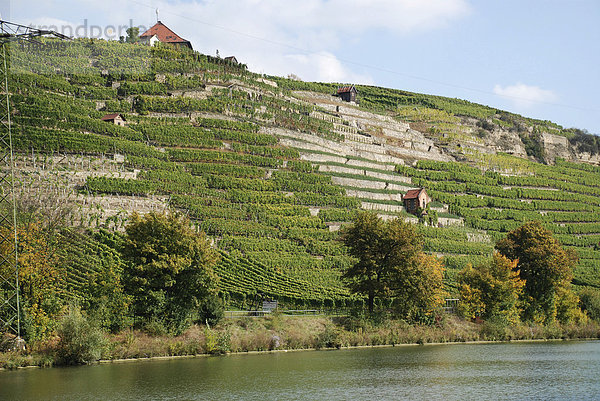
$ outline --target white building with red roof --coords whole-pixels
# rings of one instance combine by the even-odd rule
[[[182,38],[165,25],[160,21],[159,21],[145,32],[140,35],[140,43],[148,44],[153,46],[158,42],[171,44],[180,47],[186,47],[192,49],[191,42]]]

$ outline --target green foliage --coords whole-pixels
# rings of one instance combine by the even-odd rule
[[[139,39],[139,27],[128,27],[126,31],[127,35],[126,40],[127,43],[136,43]]]
[[[579,292],[579,297],[581,301],[582,308],[592,320],[600,321],[600,289],[591,287],[586,287]]]
[[[539,135],[533,137],[529,134],[525,133],[521,133],[520,136],[521,140],[525,146],[525,150],[528,156],[530,156],[541,162],[544,160],[544,151],[543,144]]]
[[[351,222],[362,201],[398,206],[400,201],[348,198],[343,187],[332,184],[330,175],[404,185],[405,179],[378,179],[374,173],[394,174],[384,168],[360,167],[357,174],[322,173],[312,162],[298,160],[298,151],[279,146],[269,127],[279,127],[342,142],[332,123],[318,116],[332,113],[303,101],[289,101],[293,90],[308,90],[328,94],[335,93],[336,84],[310,83],[270,77],[278,86],[267,85],[262,76],[212,57],[162,44],[153,47],[99,40],[75,40],[63,43],[40,39],[49,45],[39,49],[28,44],[11,48],[12,65],[9,85],[19,131],[13,138],[16,150],[29,155],[33,150],[39,164],[53,164],[57,153],[102,159],[102,167],[91,165],[91,169],[105,169],[105,155],[125,154],[127,171],[139,170],[136,180],[105,176],[104,171],[90,174],[81,193],[166,197],[170,205],[189,215],[198,226],[217,237],[217,246],[235,255],[221,266],[222,287],[231,289],[223,300],[236,304],[258,288],[296,305],[354,302],[347,289],[341,286],[341,272],[354,262],[333,232],[329,232],[325,222]],[[600,167],[557,160],[553,167],[510,156],[473,154],[466,157],[475,164],[420,161],[412,167],[399,165],[397,172],[412,179],[411,186],[424,186],[436,201],[449,205],[449,212],[462,218],[469,233],[458,229],[423,227],[425,252],[446,254],[446,288],[457,293],[456,276],[467,263],[477,265],[492,253],[492,244],[472,239],[473,229],[484,230],[494,242],[530,220],[538,220],[581,256],[574,278],[577,285],[598,285],[599,253],[595,251],[600,231]],[[518,133],[535,153],[541,131],[564,135],[581,151],[595,152],[597,143],[578,130],[563,130],[551,122],[534,120],[456,99],[365,86],[359,88],[360,106],[410,123],[441,142],[460,141],[466,134],[461,128],[461,116],[475,117],[479,129],[484,131],[499,126]],[[68,241],[57,263],[64,266],[64,282],[58,286],[75,295],[83,309],[111,330],[128,324],[127,298],[120,289],[119,256],[81,235]],[[127,113],[127,128],[99,121],[108,112]],[[46,310],[53,296],[41,303],[27,303],[25,307]],[[106,319],[119,304],[123,312],[117,322]],[[556,309],[573,301],[569,296],[556,297]],[[45,316],[28,313],[26,319],[29,325]],[[227,119],[203,117],[209,113],[225,113]],[[246,275],[267,275],[272,281],[250,278]],[[349,164],[329,162],[322,164],[350,168]],[[357,156],[348,159],[370,161]],[[381,193],[402,193],[383,189]],[[328,156],[331,152],[313,151]]]
[[[119,236],[100,233],[96,236],[101,237],[111,245],[107,245],[94,238],[88,233],[80,233],[74,230],[63,229],[58,236],[60,246],[57,252],[58,261],[65,278],[64,291],[68,294],[67,298],[73,302],[77,302],[90,318],[96,322],[103,329],[116,332],[130,324],[129,306],[131,302],[130,297],[124,293],[122,281],[123,265],[120,253],[120,245],[115,241],[120,241]]]
[[[526,282],[520,278],[516,260],[512,261],[496,252],[492,260],[475,268],[469,265],[459,273],[458,281],[460,288],[461,301],[459,305],[459,310],[462,315],[469,318],[480,317],[484,319],[500,318],[510,323],[516,323],[519,319],[520,311],[518,303]]]
[[[193,231],[188,220],[174,213],[168,215],[150,213],[142,217],[134,213],[126,229],[127,238],[124,245],[123,254],[127,262],[125,273],[125,289],[133,298],[132,306],[136,317],[146,321],[156,320],[164,322],[165,326],[172,332],[179,333],[191,323],[203,299],[210,295],[216,287],[216,278],[212,269],[218,257],[203,233],[199,234]]]
[[[205,352],[211,354],[215,355],[219,355],[224,354],[230,351],[231,343],[230,336],[228,332],[218,332],[214,330],[207,326],[204,332],[205,341],[204,348]]]
[[[600,139],[595,135],[591,134],[585,130],[575,129],[577,128],[573,128],[566,131],[573,135],[568,139],[571,145],[575,146],[579,152],[585,152],[591,155],[595,155],[600,153]]]
[[[68,311],[59,322],[57,333],[59,340],[56,348],[57,364],[64,364],[68,365],[92,363],[97,361],[101,358],[103,350],[106,346],[106,342],[102,331],[85,317],[77,307],[70,307]]]
[[[224,311],[223,304],[220,299],[215,294],[211,294],[202,300],[199,308],[198,317],[198,323],[204,324],[205,323],[208,325],[213,326],[217,324],[224,316]]]
[[[348,281],[350,290],[354,293],[366,295],[370,314],[374,311],[375,299],[396,297],[395,309],[404,318],[414,319],[418,312],[431,313],[440,304],[442,292],[442,266],[436,258],[423,255],[421,251],[422,247],[422,239],[413,226],[398,219],[385,222],[372,213],[360,212],[355,218],[353,224],[344,230],[342,237],[351,254],[359,261],[345,270],[343,277]]]
[[[564,299],[570,296],[566,293],[569,289],[573,269],[577,261],[576,255],[568,249],[564,249],[557,240],[553,237],[551,232],[543,227],[540,222],[530,222],[508,233],[506,237],[496,244],[496,249],[504,256],[512,260],[518,260],[517,268],[521,277],[525,282],[524,292],[526,304],[524,316],[526,320],[540,320],[546,322],[552,322],[557,316],[557,303],[561,294]],[[566,318],[567,314],[565,311],[561,316]]]
[[[22,318],[25,326],[24,337],[31,342],[46,339],[56,327],[56,321],[61,311],[63,304],[61,291],[63,283],[61,272],[57,267],[55,257],[52,251],[52,232],[42,225],[42,221],[35,220],[28,222],[21,222],[17,228],[18,245],[17,250],[18,259]],[[10,230],[10,225],[5,224],[0,229],[0,235],[5,239],[0,246],[0,258],[5,262],[0,265],[0,277],[7,279],[14,276],[15,272],[9,267],[13,266],[6,261],[15,261],[15,253],[14,243],[15,233]],[[4,287],[0,289],[0,302],[12,306],[16,309],[16,305],[11,303],[11,287]],[[0,315],[4,322],[13,316]],[[1,311],[3,313],[11,310],[5,306]]]

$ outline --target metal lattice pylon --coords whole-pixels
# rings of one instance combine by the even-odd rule
[[[21,337],[19,275],[18,254],[18,240],[16,220],[16,204],[14,186],[14,162],[12,140],[12,128],[9,83],[10,61],[9,43],[17,41],[33,41],[32,38],[45,35],[51,35],[66,39],[70,38],[53,31],[42,30],[22,25],[0,20],[0,172],[0,333],[8,332]]]
[[[19,287],[19,274],[17,248],[16,215],[16,208],[14,194],[14,165],[12,141],[11,113],[8,80],[10,62],[7,48],[9,41],[0,42],[0,86],[2,93],[0,100],[0,250],[0,289],[1,293],[0,304],[0,331],[8,331],[20,337],[20,310]],[[2,40],[6,32],[2,28]]]

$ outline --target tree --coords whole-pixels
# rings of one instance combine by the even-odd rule
[[[588,316],[593,320],[600,321],[600,290],[596,288],[587,287],[580,290],[579,297],[581,298],[581,302]]]
[[[441,264],[434,258],[424,255],[421,251],[423,242],[414,226],[399,219],[384,222],[373,213],[361,212],[356,217],[353,224],[343,232],[342,237],[350,252],[359,261],[346,270],[343,276],[348,282],[351,292],[367,295],[369,312],[373,312],[375,299],[383,297],[396,297],[394,304],[398,312],[406,317],[416,316],[416,310],[430,311],[441,301],[442,275]]]
[[[549,230],[545,229],[540,222],[529,222],[508,233],[506,237],[496,244],[496,249],[507,258],[518,261],[514,270],[519,272],[521,279],[525,280],[524,295],[526,306],[524,313],[524,319],[544,322],[553,321],[557,316],[557,308],[561,300],[571,299],[570,286],[573,268],[577,262],[577,257],[575,253],[562,247]],[[561,316],[570,315],[563,310]],[[574,305],[571,300],[568,305]]]
[[[185,329],[193,320],[203,300],[216,291],[216,277],[212,269],[217,259],[217,253],[211,246],[204,233],[197,233],[192,230],[189,220],[178,214],[164,214],[150,213],[141,218],[137,213],[133,215],[126,229],[126,239],[123,252],[125,258],[128,262],[125,269],[125,288],[133,297],[133,309],[136,317],[142,317],[143,323],[156,322],[163,324],[168,330],[178,333]]]
[[[393,278],[393,283],[392,292],[396,298],[394,302],[394,308],[397,314],[406,319],[414,321],[422,321],[430,318],[437,308],[442,306],[446,294],[443,288],[443,273],[444,269],[442,261],[437,257],[419,252],[416,259],[396,271]]]
[[[519,299],[526,282],[520,278],[516,260],[513,261],[496,252],[491,261],[475,268],[468,264],[459,274],[458,278],[461,300],[459,311],[463,316],[471,318],[480,317],[486,319],[500,317],[508,323],[517,323],[520,314]]]
[[[63,277],[56,265],[55,256],[52,251],[49,236],[40,223],[31,221],[27,223],[20,223],[17,228],[18,244],[17,254],[18,256],[21,308],[25,336],[28,341],[34,341],[43,339],[52,333],[56,325],[56,321],[62,308],[62,297],[61,290]],[[4,238],[8,238],[10,242],[3,243],[0,252],[0,258],[14,258],[14,234],[6,227],[2,227],[0,233]],[[0,268],[0,276],[8,278],[8,273],[2,269],[7,267],[5,263]],[[4,301],[1,295],[0,302]]]
[[[126,29],[127,36],[125,40],[128,43],[135,43],[139,41],[139,27],[130,27]]]
[[[342,238],[349,250],[351,255],[357,258],[358,262],[346,270],[343,276],[344,279],[348,280],[351,292],[366,295],[368,300],[368,309],[371,314],[374,309],[374,301],[376,297],[387,295],[386,277],[384,277],[385,271],[379,262],[380,256],[379,254],[381,245],[379,243],[384,231],[383,221],[374,214],[364,212],[356,215],[353,225],[343,232]]]

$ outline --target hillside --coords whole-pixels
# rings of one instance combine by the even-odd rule
[[[417,223],[417,218],[405,212],[401,196],[411,188],[426,187],[438,216],[437,227],[419,226],[425,238],[425,250],[445,258],[447,288],[453,293],[456,272],[468,263],[476,263],[492,254],[494,242],[527,220],[540,220],[566,245],[577,250],[580,257],[574,284],[600,287],[600,141],[595,137],[545,121],[539,121],[465,101],[368,86],[358,86],[359,105],[347,103],[332,95],[338,84],[309,83],[251,73],[243,66],[188,51],[93,40],[77,40],[67,43],[44,40],[45,46],[11,48],[12,73],[9,84],[12,94],[14,137],[22,196],[70,206],[68,219],[75,225],[121,229],[130,213],[171,208],[185,212],[211,237],[223,256],[217,268],[223,297],[241,307],[258,291],[295,306],[345,305],[354,300],[340,281],[341,270],[353,262],[338,239],[338,229],[360,209],[374,210],[384,218],[400,217]],[[108,113],[121,113],[128,123],[122,127],[99,120]],[[76,263],[69,274],[80,275]]]

